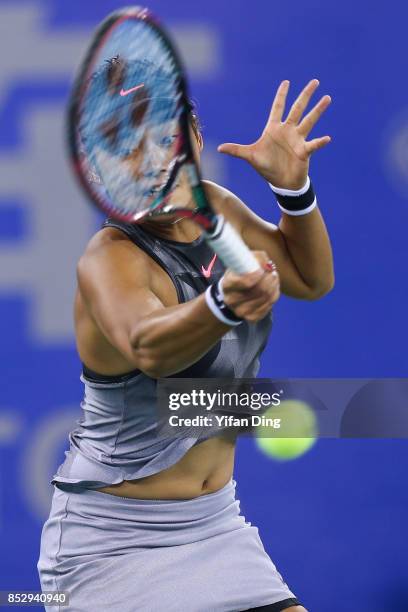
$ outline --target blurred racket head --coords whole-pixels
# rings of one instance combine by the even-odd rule
[[[169,38],[145,8],[127,8],[113,13],[97,28],[74,83],[70,100],[68,118],[68,139],[70,156],[81,185],[93,203],[109,215],[131,223],[141,221],[148,215],[175,213],[181,218],[192,218],[204,231],[205,238],[226,266],[241,274],[258,269],[259,263],[232,226],[213,210],[202,186],[200,172],[191,142],[190,111],[183,69]]]
[[[189,131],[189,114],[191,109],[186,92],[186,85],[179,59],[169,39],[147,10],[138,7],[123,9],[109,15],[96,31],[78,73],[71,94],[68,117],[69,150],[77,176],[90,199],[108,214],[127,221],[137,221],[152,212],[164,209],[180,179],[180,170],[186,160],[194,161]]]

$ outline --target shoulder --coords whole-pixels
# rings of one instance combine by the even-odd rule
[[[97,232],[92,236],[87,244],[82,257],[88,257],[99,253],[107,249],[122,247],[127,243],[132,243],[126,233],[114,227],[104,227]]]
[[[145,259],[146,255],[143,250],[138,247],[129,237],[125,232],[113,227],[107,227],[100,230],[91,237],[79,261],[79,266],[83,266],[87,262],[97,259],[105,259],[111,257],[124,257],[128,254],[137,259]]]
[[[125,233],[118,229],[111,227],[106,227],[99,231],[91,238],[77,264],[77,276],[80,288],[82,288],[92,279],[96,280],[102,275],[115,273],[115,275],[120,276],[137,272],[137,276],[141,280],[148,278],[147,267],[149,258],[145,252],[135,245]]]

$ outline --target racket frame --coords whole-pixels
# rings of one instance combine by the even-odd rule
[[[176,214],[181,218],[191,218],[203,228],[205,237],[226,265],[240,274],[257,270],[259,265],[253,254],[233,228],[222,216],[214,212],[205,194],[201,181],[201,174],[195,160],[190,133],[190,114],[185,73],[180,57],[169,37],[152,14],[146,7],[130,6],[114,11],[95,29],[93,41],[86,52],[74,81],[68,105],[67,118],[67,142],[70,160],[77,180],[90,201],[106,213],[125,222],[140,223],[147,217],[161,215]],[[135,213],[124,214],[108,205],[105,199],[96,188],[92,188],[86,172],[78,141],[78,126],[80,122],[82,106],[94,65],[94,57],[112,30],[128,19],[143,20],[152,28],[164,44],[172,57],[177,69],[177,87],[180,94],[180,102],[181,112],[179,117],[180,135],[179,150],[169,178],[159,197],[145,210]],[[194,199],[198,207],[194,210],[170,205],[168,201],[171,194],[171,188],[175,181],[181,168],[186,170]]]

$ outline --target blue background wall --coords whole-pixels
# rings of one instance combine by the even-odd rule
[[[251,142],[262,131],[277,84],[284,78],[292,80],[291,101],[306,81],[316,76],[321,82],[320,94],[329,93],[334,102],[315,133],[332,135],[333,143],[313,159],[311,172],[333,243],[336,267],[336,288],[320,302],[304,303],[283,298],[276,307],[275,327],[265,356],[261,374],[272,377],[406,377],[408,362],[406,314],[407,290],[408,154],[407,7],[395,0],[375,5],[367,0],[332,2],[319,1],[280,3],[267,0],[207,0],[206,4],[152,0],[149,4],[174,31],[188,60],[192,87],[205,128],[207,175],[223,182],[263,216],[278,222],[278,210],[265,183],[245,163],[217,155],[216,144],[226,141]],[[99,222],[75,188],[63,160],[61,121],[71,74],[91,28],[119,1],[0,1],[0,379],[0,589],[38,589],[36,566],[41,525],[47,512],[51,490],[48,480],[60,461],[69,427],[78,416],[82,390],[72,332],[71,309],[76,259]],[[311,612],[408,611],[407,484],[408,443],[403,440],[321,440],[303,459],[279,465],[260,455],[249,438],[239,442],[236,476],[244,514],[259,527],[268,551],[289,583]]]

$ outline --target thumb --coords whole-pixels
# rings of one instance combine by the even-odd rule
[[[249,153],[250,145],[243,145],[232,143],[225,143],[218,146],[217,149],[218,152],[230,155],[241,159],[248,160],[249,158]]]

